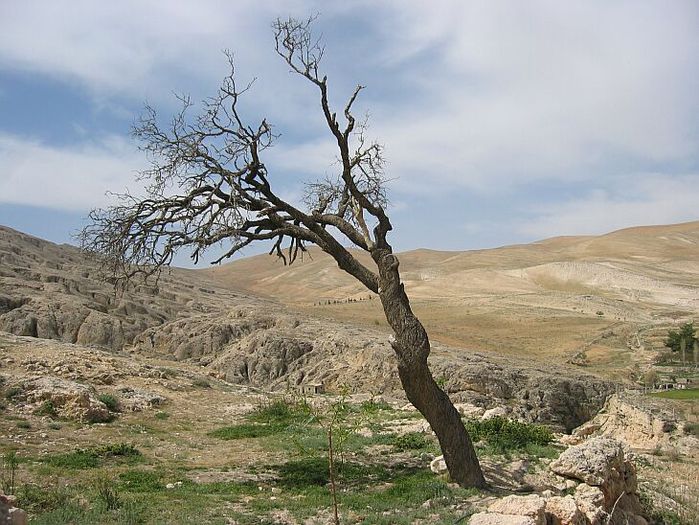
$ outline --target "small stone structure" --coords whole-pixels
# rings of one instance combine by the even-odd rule
[[[325,389],[323,383],[306,383],[299,386],[299,392],[303,395],[312,395],[321,394],[325,393]]]

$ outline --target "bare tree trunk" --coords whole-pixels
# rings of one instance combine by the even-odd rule
[[[398,272],[398,261],[389,249],[374,249],[371,254],[379,269],[379,294],[387,320],[396,335],[392,345],[397,357],[399,376],[403,387],[409,400],[427,420],[439,441],[447,468],[453,481],[465,487],[486,487],[487,485],[475,453],[474,447],[461,419],[460,415],[447,395],[435,382],[426,362],[430,352],[430,343],[424,327],[413,313]]]

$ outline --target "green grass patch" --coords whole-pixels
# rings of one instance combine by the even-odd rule
[[[426,451],[435,449],[435,444],[424,434],[419,432],[409,432],[404,434],[393,436],[390,443],[396,451]]]
[[[129,492],[144,493],[161,491],[165,489],[165,484],[163,483],[162,474],[158,472],[146,470],[130,470],[119,474],[119,484],[122,489]]]
[[[262,405],[246,416],[248,422],[220,428],[210,432],[209,436],[225,440],[229,440],[266,437],[284,432],[293,426],[313,423],[313,417],[307,405],[300,403],[294,403],[283,400],[277,400],[270,403]]]
[[[501,417],[495,417],[485,420],[469,420],[465,422],[466,429],[474,442],[483,441],[493,451],[497,453],[504,453],[514,450],[520,450],[531,445],[545,446],[552,442],[553,436],[550,430],[543,426],[518,422]]]
[[[383,400],[378,400],[371,399],[361,403],[360,408],[361,412],[371,415],[379,413],[383,411],[393,411],[393,407]]]
[[[55,406],[51,400],[44,400],[41,404],[34,412],[35,415],[42,416],[47,416],[53,418],[57,417],[57,411]]]
[[[8,387],[4,392],[4,397],[9,400],[12,400],[20,396],[23,392],[22,388],[18,386]]]
[[[84,449],[78,449],[74,451],[62,454],[58,454],[45,457],[42,461],[50,466],[59,468],[78,469],[76,470],[95,468],[99,467],[107,460],[116,460],[123,463],[134,463],[139,462],[142,458],[141,452],[130,444],[122,443]]]
[[[662,392],[658,392],[650,394],[649,395],[656,397],[669,399],[680,400],[692,400],[699,399],[699,389],[686,389],[670,390]]]

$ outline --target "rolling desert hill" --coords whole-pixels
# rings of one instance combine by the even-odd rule
[[[648,356],[636,350],[662,347],[660,335],[678,321],[693,318],[699,309],[699,221],[680,224],[629,228],[598,236],[558,237],[524,245],[463,252],[444,252],[422,249],[399,254],[403,279],[414,307],[434,339],[450,345],[544,361],[578,362],[616,378],[625,376],[624,368],[635,362],[645,363]],[[286,268],[277,258],[264,255],[243,259],[205,271],[223,286],[272,298],[306,313],[387,329],[377,299],[339,269],[329,257],[313,247],[305,259]],[[357,254],[368,266],[372,261],[364,254]]]

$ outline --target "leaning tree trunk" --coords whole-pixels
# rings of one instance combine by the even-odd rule
[[[391,343],[397,357],[399,376],[404,390],[409,400],[427,420],[438,439],[448,471],[453,481],[465,487],[483,487],[487,486],[472,443],[458,412],[449,398],[434,380],[427,364],[427,359],[430,352],[430,343],[424,327],[413,313],[398,272],[398,260],[388,249],[376,249],[371,253],[379,271],[379,294],[387,320],[395,334],[395,340]]]

